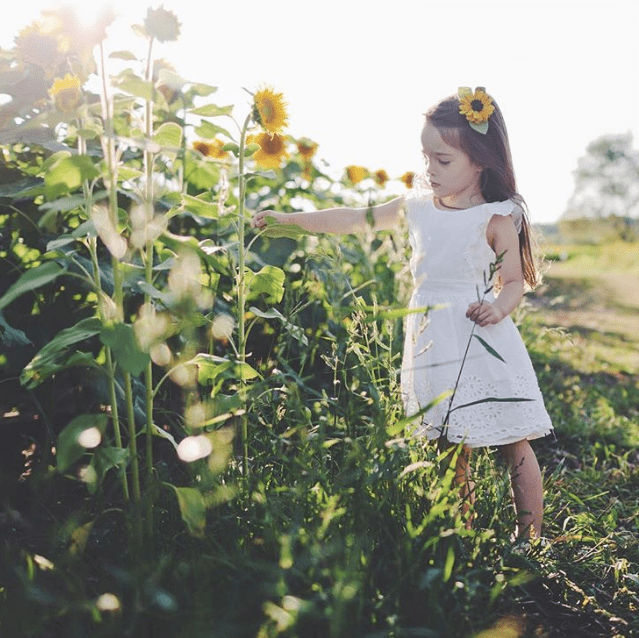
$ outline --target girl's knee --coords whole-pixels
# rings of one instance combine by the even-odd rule
[[[503,459],[510,468],[515,467],[521,464],[530,454],[534,454],[528,440],[524,439],[510,444],[504,445],[499,447],[499,452]]]

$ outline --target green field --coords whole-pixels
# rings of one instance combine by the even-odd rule
[[[474,459],[478,497],[471,529],[460,506],[449,453],[410,435],[412,420],[404,415],[399,384],[406,306],[412,284],[406,228],[338,237],[310,237],[288,223],[255,230],[248,223],[256,211],[375,205],[392,191],[404,193],[415,177],[352,165],[332,178],[313,141],[288,135],[285,98],[266,86],[238,106],[214,103],[217,87],[178,77],[164,60],[156,60],[154,43],[178,38],[178,16],[160,6],[131,31],[145,45],[103,56],[104,25],[81,37],[69,11],[23,30],[0,64],[3,120],[0,141],[0,632],[2,638],[619,638],[639,637],[639,453],[639,245],[630,243],[550,246],[546,282],[515,311],[557,433],[535,444],[545,475],[546,521],[542,539],[525,549],[511,539],[515,525],[507,473],[497,453],[483,450]],[[616,220],[607,235],[631,238],[630,225]],[[590,232],[609,223],[577,224]]]

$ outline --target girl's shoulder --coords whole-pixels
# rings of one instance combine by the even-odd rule
[[[490,217],[497,215],[503,217],[511,215],[518,232],[520,231],[524,214],[524,210],[518,202],[512,199],[488,203],[484,205],[486,211]]]

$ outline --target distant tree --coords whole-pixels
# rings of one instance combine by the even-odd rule
[[[602,136],[589,144],[585,155],[578,160],[578,166],[574,173],[575,187],[562,218],[566,220],[584,218],[605,218],[613,215],[619,217],[639,217],[639,150],[633,149],[633,137],[631,132],[624,134]]]

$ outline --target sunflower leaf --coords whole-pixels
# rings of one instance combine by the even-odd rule
[[[279,223],[271,216],[266,216],[267,227],[261,231],[265,236],[273,238],[286,238],[295,239],[310,234],[297,224]]]
[[[478,124],[471,122],[469,122],[470,126],[476,131],[484,135],[488,132],[488,122],[483,122]]]
[[[230,115],[233,109],[233,105],[223,106],[225,107],[220,107],[214,104],[204,105],[204,106],[189,110],[189,114],[198,115],[206,117],[226,116]]]

